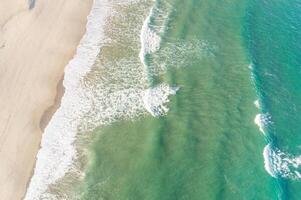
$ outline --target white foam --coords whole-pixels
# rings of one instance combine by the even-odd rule
[[[301,179],[301,173],[297,171],[295,171],[296,176],[300,179]]]
[[[108,40],[105,36],[103,30],[106,20],[114,11],[111,12],[111,1],[99,0],[95,0],[90,14],[88,18],[87,29],[86,33],[81,41],[76,54],[66,67],[64,83],[65,93],[62,99],[61,106],[54,115],[45,130],[41,143],[41,148],[38,153],[34,174],[30,183],[24,200],[52,199],[60,199],[48,191],[49,186],[56,183],[60,179],[64,177],[69,170],[73,167],[74,161],[77,157],[77,153],[73,143],[75,142],[76,136],[79,131],[85,132],[92,130],[100,125],[108,124],[120,119],[129,119],[146,114],[149,112],[154,116],[164,115],[168,112],[168,108],[166,104],[169,100],[169,96],[175,94],[178,88],[171,87],[164,83],[152,88],[148,88],[148,75],[145,69],[144,55],[156,51],[159,47],[160,39],[148,28],[148,24],[153,11],[152,9],[150,14],[144,22],[141,32],[141,48],[139,56],[116,60],[103,58],[99,53],[103,43],[110,42],[114,43],[114,41]],[[96,80],[102,81],[90,81],[85,77],[91,70],[92,65],[97,63],[97,68],[102,73],[92,73]],[[129,2],[129,5],[140,2],[136,1],[113,1],[119,5]]]
[[[260,109],[261,108],[259,99],[258,98],[255,102],[254,100],[254,106],[255,104],[256,108]]]
[[[258,126],[260,131],[264,134],[265,133],[264,130],[264,124],[262,122],[262,114],[257,114],[254,120],[254,123]]]
[[[169,96],[176,94],[177,88],[168,86],[167,84],[162,84],[158,86],[153,88],[151,88],[146,90],[143,95],[143,101],[145,109],[153,116],[156,117],[166,114],[169,110],[165,104],[169,102]],[[140,34],[141,49],[139,54],[140,60],[144,67],[148,69],[148,67],[145,61],[145,56],[148,54],[153,53],[159,50],[161,41],[161,37],[159,35],[155,30],[150,27],[150,22],[151,18],[154,14],[155,7],[152,7],[149,14],[145,20],[142,27]]]
[[[199,62],[202,58],[210,56],[214,56],[214,52],[217,48],[215,44],[211,44],[207,41],[196,39],[185,40],[181,39],[168,39],[171,41],[164,41],[164,45],[160,46],[160,49],[154,54],[152,54],[150,61],[150,66],[148,66],[148,70],[154,74],[159,76],[167,72],[167,69],[175,68],[176,69],[180,69],[186,66],[190,66]],[[186,64],[189,63],[189,65]]]
[[[212,45],[205,41],[196,38],[188,40],[169,38],[164,40],[164,45],[161,45],[162,41],[161,35],[163,36],[168,26],[168,20],[173,10],[173,6],[169,3],[165,1],[163,1],[158,4],[155,4],[151,9],[149,14],[144,21],[140,34],[140,39],[141,47],[139,55],[140,60],[149,74],[153,76],[160,76],[166,72],[168,67],[179,68],[185,66],[189,63],[197,62],[205,56],[212,55],[216,48],[216,45]],[[148,64],[145,59],[148,54]]]
[[[273,124],[272,123],[271,117],[269,113],[265,113],[263,114],[257,114],[254,120],[254,123],[258,126],[260,131],[265,135],[266,135],[265,130],[265,129],[269,124]]]
[[[269,144],[264,148],[263,154],[264,158],[264,165],[266,170],[271,176],[276,177],[280,177],[294,180],[301,179],[301,156],[294,156],[287,153],[285,153],[278,149],[271,146],[273,145]]]
[[[169,96],[171,95],[175,95],[177,91],[180,88],[176,87],[171,87],[166,84],[162,84],[158,86],[147,90],[146,90],[143,97],[144,106],[149,113],[151,113],[152,116],[156,117],[164,115],[168,112],[169,109],[168,108],[165,104],[169,102]]]
[[[253,70],[254,66],[253,63],[250,63],[248,66],[249,69],[252,70]]]
[[[161,38],[155,31],[150,28],[149,23],[150,25],[150,20],[152,16],[154,13],[154,8],[155,7],[151,8],[150,14],[148,16],[145,20],[142,27],[140,34],[141,48],[139,56],[141,61],[146,68],[147,66],[147,64],[145,62],[145,57],[148,53],[152,53],[156,51],[160,48]]]
[[[271,154],[271,148],[269,143],[268,145],[266,145],[263,151],[264,162],[264,166],[266,170],[272,177],[276,177],[276,175],[273,169],[273,166],[270,160]]]
[[[103,26],[105,23],[105,19],[108,15],[108,9],[104,6],[105,0],[95,0],[91,11],[88,17],[86,32],[79,45],[76,54],[66,67],[63,84],[65,88],[65,93],[62,99],[61,106],[56,112],[49,123],[44,132],[41,143],[41,147],[37,155],[37,159],[35,169],[25,196],[25,200],[30,200],[49,199],[51,194],[47,194],[48,186],[55,183],[58,179],[62,178],[69,169],[73,161],[76,157],[76,152],[73,146],[77,130],[83,111],[87,109],[88,103],[82,100],[83,92],[81,85],[81,81],[85,74],[89,72],[100,50],[101,40],[103,37]]]

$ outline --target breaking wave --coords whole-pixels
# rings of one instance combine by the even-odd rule
[[[279,177],[292,179],[294,180],[301,179],[301,156],[295,156],[285,153],[278,149],[272,146],[272,144],[269,144],[265,146],[263,153],[266,171],[272,176],[276,178]]]
[[[263,111],[263,105],[261,105],[261,100],[257,99],[254,103],[257,109],[259,109],[261,113],[257,114],[254,120],[255,124],[259,127],[259,129],[265,137],[267,144],[263,149],[264,167],[268,174],[275,178],[284,178],[288,179],[297,180],[301,179],[301,156],[295,156],[280,150],[274,143],[274,137],[269,133],[269,129],[273,126],[272,116],[268,113]],[[252,63],[249,67],[252,71],[252,78],[256,86],[256,80],[254,72],[254,67]],[[261,96],[260,91],[257,91],[259,97]]]
[[[77,129],[84,111],[88,109],[89,103],[83,97],[83,87],[80,85],[83,78],[90,70],[100,50],[103,33],[102,27],[104,23],[104,19],[108,14],[108,9],[101,4],[105,1],[96,0],[88,18],[86,33],[78,46],[76,54],[66,67],[63,84],[66,89],[61,101],[61,107],[56,111],[48,125],[45,129],[41,142],[41,147],[37,155],[37,159],[34,173],[26,193],[25,200],[51,199],[51,194],[46,193],[48,186],[64,176],[72,164],[73,160],[76,156],[76,152],[73,144],[75,140]]]
[[[155,52],[160,46],[160,37],[149,28],[149,21],[154,13],[154,6],[140,29],[136,26],[149,7],[140,3],[147,2],[142,0],[130,1],[119,0],[113,1],[95,0],[91,11],[88,17],[86,32],[79,45],[76,54],[66,67],[64,81],[65,93],[62,99],[60,108],[56,111],[44,132],[33,175],[26,193],[25,200],[51,199],[65,199],[66,195],[54,194],[49,188],[63,178],[72,169],[75,161],[78,157],[78,153],[74,143],[77,138],[77,134],[91,131],[102,125],[106,125],[121,119],[132,119],[149,113],[156,117],[164,115],[168,112],[169,95],[175,95],[178,88],[162,83],[151,87],[148,78],[147,65],[144,58],[147,54]],[[130,24],[128,28],[132,28],[130,33],[114,24],[116,18],[126,19],[131,17],[138,22]],[[137,7],[137,15],[127,11],[128,16],[118,16],[124,6],[131,8]],[[127,52],[131,51],[132,56],[123,57],[116,54],[116,49]],[[138,31],[140,34],[140,43],[135,43]],[[128,43],[127,37],[131,38],[132,43]],[[128,50],[130,45],[132,49]]]

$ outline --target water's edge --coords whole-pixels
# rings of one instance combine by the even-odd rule
[[[24,199],[31,199],[33,200],[41,198],[43,193],[46,192],[48,186],[64,175],[70,165],[71,160],[76,156],[74,151],[70,150],[74,139],[70,134],[65,137],[70,141],[64,141],[70,144],[64,148],[57,148],[53,145],[62,140],[55,129],[65,132],[67,131],[62,129],[64,126],[59,127],[60,124],[69,124],[64,122],[69,119],[65,119],[61,120],[60,117],[68,115],[64,111],[64,105],[68,104],[72,98],[72,94],[70,97],[70,89],[72,92],[80,80],[80,73],[86,74],[89,70],[89,66],[92,66],[96,56],[99,52],[97,47],[100,45],[101,29],[98,21],[102,21],[102,14],[96,14],[101,13],[98,9],[99,5],[99,1],[95,0],[92,5],[90,13],[87,18],[86,31],[79,43],[74,56],[69,62],[65,68],[65,73],[57,86],[57,92],[54,104],[43,113],[40,124],[41,129],[44,130],[41,141],[40,149],[37,155],[35,166],[33,170],[33,174],[27,185],[27,190]],[[67,159],[63,159],[66,165],[62,164],[61,170],[57,169],[58,167],[57,162],[61,162],[61,159],[57,160],[51,159],[47,162],[47,158],[52,157],[57,157],[57,154],[65,155],[66,151],[69,151],[69,154]],[[95,44],[96,48],[90,48],[84,45],[90,42],[91,45]],[[56,174],[50,179],[46,178],[53,172]],[[97,31],[93,26],[96,22],[98,29]],[[78,65],[85,67],[85,69],[79,69]],[[56,132],[56,136],[51,135]],[[89,53],[89,50],[95,52]],[[44,197],[50,197],[48,194]],[[91,57],[87,57],[86,55],[90,55]],[[66,146],[63,143],[62,147]],[[73,72],[73,75],[69,74]],[[61,171],[58,174],[57,171]]]

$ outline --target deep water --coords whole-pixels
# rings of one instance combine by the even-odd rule
[[[301,199],[301,186],[299,173],[301,172],[300,159],[301,151],[300,146],[301,138],[300,134],[301,128],[300,124],[301,120],[300,112],[301,110],[301,51],[301,47],[299,43],[301,36],[301,28],[300,1],[269,1],[252,1],[249,6],[246,23],[246,40],[248,44],[248,48],[253,65],[255,85],[257,92],[261,102],[261,112],[268,115],[270,118],[266,124],[266,142],[271,144],[271,148],[276,151],[276,155],[270,155],[270,160],[278,165],[271,166],[275,174],[281,192],[278,191],[279,195],[279,199]],[[292,163],[296,164],[293,167]]]

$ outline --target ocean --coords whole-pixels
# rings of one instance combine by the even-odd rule
[[[87,25],[87,30],[74,57],[66,67],[64,82],[65,91],[61,105],[46,128],[43,137],[34,173],[27,191],[25,200],[50,199],[101,200],[203,200],[207,199],[252,200],[296,200],[301,199],[301,138],[298,134],[301,130],[301,44],[301,26],[301,0],[234,0],[228,1],[206,0],[95,0]]]

